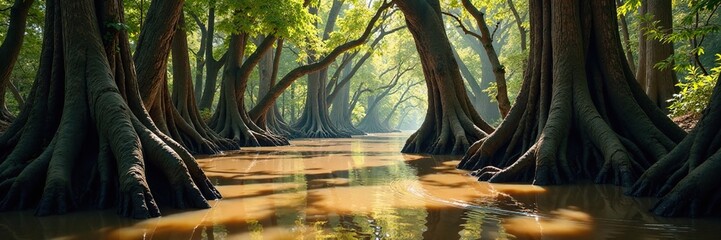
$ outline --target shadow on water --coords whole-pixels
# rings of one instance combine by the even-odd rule
[[[540,238],[609,239],[619,238],[646,239],[694,239],[711,238],[721,221],[710,219],[670,219],[655,217],[646,211],[655,200],[628,198],[615,186],[583,184],[540,188],[528,185],[494,184],[479,182],[454,168],[458,157],[434,157],[399,153],[407,135],[396,133],[345,139],[292,141],[293,146],[265,148],[248,148],[223,156],[202,158],[199,162],[225,198],[211,202],[213,209],[186,211],[163,209],[163,218],[138,221],[117,217],[114,211],[90,211],[39,218],[33,216],[31,211],[0,213],[0,239],[40,239],[53,238],[76,239],[291,239],[307,238],[322,239],[480,239],[536,239]]]

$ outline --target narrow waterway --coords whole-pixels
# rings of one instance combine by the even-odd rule
[[[300,140],[292,141],[292,146],[265,148],[246,148],[228,156],[200,158],[199,162],[224,196],[222,200],[211,202],[212,208],[205,210],[182,211],[163,209],[164,217],[142,221],[120,218],[112,211],[86,211],[60,216],[34,217],[32,211],[0,213],[0,239],[44,239],[51,238],[74,239],[422,239],[532,239],[536,238],[609,239],[713,239],[721,224],[719,219],[672,219],[656,217],[647,211],[654,200],[625,197],[617,186],[582,184],[541,188],[528,185],[490,184],[479,182],[454,168],[458,158],[400,154],[407,133],[394,133],[346,139]]]

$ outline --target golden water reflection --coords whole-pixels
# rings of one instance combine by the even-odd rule
[[[652,200],[627,198],[616,187],[585,184],[542,188],[529,185],[495,184],[482,183],[454,168],[458,157],[433,157],[398,153],[408,134],[396,133],[345,139],[292,141],[293,146],[265,148],[250,148],[225,156],[204,158],[199,161],[209,177],[218,187],[225,199],[211,202],[212,209],[189,211],[163,209],[163,218],[139,221],[120,218],[112,211],[89,211],[60,216],[37,218],[30,212],[0,213],[0,239],[32,239],[51,238],[74,239],[382,239],[460,239],[617,238],[683,238],[696,239],[708,237],[720,222],[716,220],[694,220],[657,218],[646,211]]]

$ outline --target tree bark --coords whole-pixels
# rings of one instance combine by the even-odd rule
[[[619,34],[614,0],[581,1],[575,0],[535,0],[530,2],[531,26],[531,42],[528,68],[525,73],[523,86],[515,105],[507,117],[489,137],[475,143],[457,167],[473,171],[479,179],[494,182],[508,182],[531,181],[538,185],[561,184],[584,178],[593,179],[597,182],[629,186],[658,158],[668,153],[686,134],[653,104],[637,85],[623,55]]]
[[[428,92],[428,110],[424,121],[420,129],[409,138],[402,151],[406,153],[458,154],[465,152],[471,143],[486,137],[486,134],[492,132],[493,128],[483,121],[474,109],[467,95],[457,64],[454,59],[451,47],[443,25],[439,3],[435,0],[396,1],[397,6],[404,13],[407,26],[414,38],[417,50],[420,56]]]
[[[260,98],[264,97],[272,86],[274,86],[277,79],[280,61],[282,54],[284,39],[278,39],[275,53],[269,52],[265,53],[258,66],[260,78],[259,93],[258,97]],[[279,135],[287,138],[291,138],[300,134],[296,130],[289,126],[284,120],[280,113],[280,112],[276,103],[265,116],[265,119],[257,121],[259,127],[271,133]]]
[[[514,2],[513,4],[513,0],[507,0],[507,4],[509,8],[513,14],[519,33],[520,39],[520,43],[521,51],[525,52],[527,48],[527,30],[523,25],[523,19],[520,15],[516,8]]]
[[[269,132],[257,125],[247,114],[245,103],[245,95],[248,81],[252,70],[257,66],[260,61],[262,56],[272,48],[273,44],[277,38],[273,36],[266,36],[262,42],[250,56],[241,64],[244,54],[246,42],[248,38],[246,34],[231,34],[230,41],[222,82],[220,98],[218,106],[212,117],[209,125],[222,137],[231,139],[235,141],[241,146],[273,146],[288,145],[289,143],[287,139]]]
[[[696,128],[675,148],[647,170],[628,192],[633,196],[651,196],[662,197],[651,210],[656,214],[664,216],[685,216],[696,217],[712,215],[718,217],[721,213],[721,207],[719,195],[721,185],[718,179],[718,174],[721,170],[721,128],[718,123],[721,119],[721,84],[717,83],[712,95],[710,104],[704,112],[703,116]]]
[[[339,130],[347,133],[351,135],[366,135],[366,133],[356,128],[352,123],[351,117],[353,108],[351,106],[350,84],[346,84],[336,87],[333,91],[338,93],[333,100],[332,109],[330,113],[331,121],[335,123]],[[344,79],[351,75],[353,64],[347,64],[344,68],[340,70]]]
[[[672,98],[676,90],[675,86],[677,81],[672,65],[660,70],[655,65],[666,60],[673,55],[674,50],[672,43],[664,43],[652,37],[647,36],[643,29],[640,34],[644,49],[639,54],[645,54],[644,63],[639,63],[639,77],[645,78],[639,83],[646,83],[642,86],[649,97],[655,104],[666,113],[670,104],[668,100]],[[672,3],[669,1],[642,1],[641,13],[646,14],[651,16],[651,21],[657,23],[656,27],[665,34],[670,34],[672,31]],[[649,23],[641,23],[642,27],[649,27]]]
[[[182,13],[182,1],[153,1],[148,10],[148,17],[139,37],[138,43],[134,58],[138,75],[138,81],[145,106],[154,122],[161,131],[190,151],[197,154],[215,154],[224,150],[237,149],[237,145],[206,130],[204,124],[193,122],[192,112],[196,112],[195,107],[182,104],[180,109],[176,109],[169,90],[166,73],[168,56],[172,46],[174,36],[184,39],[188,38],[182,33],[176,33]],[[179,90],[177,97],[183,102],[187,103],[189,96],[188,90],[192,91],[192,87],[185,86],[188,79],[190,73],[184,69],[174,72],[179,74],[180,81],[177,87],[186,89]],[[184,49],[177,51],[179,58],[173,61],[187,61],[187,44],[185,44]],[[179,68],[186,63],[177,62]],[[176,44],[181,45],[183,40],[179,39]]]
[[[488,57],[496,83],[497,91],[496,99],[498,103],[498,107],[502,118],[506,117],[511,107],[507,92],[507,86],[505,76],[505,68],[498,59],[498,55],[493,45],[493,40],[491,39],[491,35],[485,20],[484,13],[480,12],[469,0],[462,0],[463,6],[474,18],[480,30],[481,34],[480,40]]]
[[[182,12],[179,21],[179,26],[175,31],[172,42],[173,80],[172,102],[175,110],[170,109],[174,115],[166,117],[166,121],[172,117],[179,129],[192,128],[185,130],[178,130],[181,132],[188,132],[195,135],[185,136],[178,140],[192,152],[201,153],[217,153],[222,150],[233,150],[238,148],[238,145],[228,139],[223,138],[213,131],[205,122],[202,117],[196,104],[196,95],[193,86],[188,53],[189,53],[184,16]]]
[[[208,32],[206,26],[195,13],[190,12],[191,16],[200,30],[200,45],[198,50],[195,54],[196,57],[194,94],[196,99],[196,104],[200,104],[200,100],[202,95],[203,87],[203,74],[205,66],[205,55],[208,42]]]
[[[18,118],[0,138],[0,198],[0,210],[35,209],[37,215],[60,214],[87,207],[106,208],[116,204],[118,214],[139,219],[160,216],[158,203],[168,204],[178,208],[210,208],[206,199],[216,199],[221,197],[190,153],[159,130],[145,110],[136,79],[127,33],[111,24],[124,23],[122,2],[112,1],[97,2],[88,0],[64,2],[50,0],[46,2],[43,46],[39,70],[27,103]]]
[[[203,93],[199,104],[200,110],[209,110],[212,108],[216,91],[218,75],[221,69],[225,64],[228,53],[227,50],[217,61],[213,55],[213,43],[215,31],[215,10],[214,6],[210,6],[208,15],[207,32],[208,37],[206,39],[205,59],[206,75],[204,83]]]
[[[350,137],[350,135],[339,130],[330,119],[328,102],[327,100],[329,92],[327,91],[328,71],[327,66],[314,73],[308,74],[308,79],[306,101],[301,118],[292,126],[300,132],[296,137],[307,138],[337,138]],[[336,21],[344,1],[334,0],[331,8],[329,12],[322,38],[324,41],[328,39],[335,26]],[[317,58],[314,53],[310,53],[309,62],[316,62]],[[317,16],[317,8],[311,7],[309,11],[314,12]]]
[[[0,131],[6,129],[15,118],[7,108],[5,100],[6,91],[11,83],[11,74],[21,50],[23,44],[28,14],[34,0],[15,0],[10,9],[10,14],[7,32],[0,48]]]

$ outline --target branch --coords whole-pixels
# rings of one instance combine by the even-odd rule
[[[458,24],[458,27],[462,29],[465,34],[470,35],[475,37],[480,41],[482,37],[476,33],[471,31],[465,27],[460,18],[450,13],[446,12],[442,12],[442,14],[449,16],[456,20]]]
[[[286,74],[276,85],[271,88],[266,96],[249,112],[254,121],[258,120],[260,116],[266,114],[281,94],[286,89],[297,79],[305,75],[325,68],[335,61],[336,58],[346,51],[359,46],[366,42],[370,36],[375,25],[385,10],[389,8],[392,4],[388,2],[384,2],[379,8],[369,22],[363,33],[358,39],[348,42],[337,47],[333,50],[324,58],[320,61],[299,67]]]

